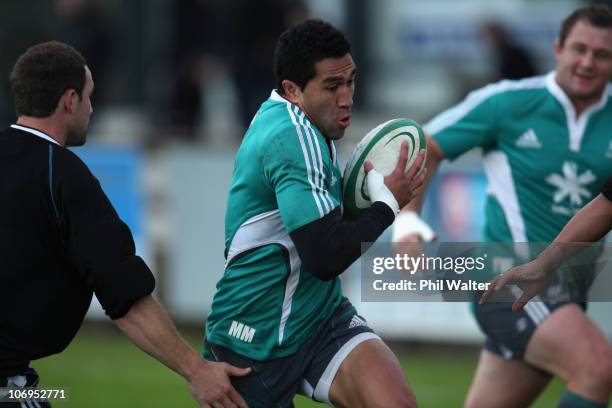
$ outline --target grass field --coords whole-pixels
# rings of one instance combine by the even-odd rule
[[[64,353],[34,362],[34,366],[41,376],[41,388],[52,388],[61,387],[67,389],[69,397],[66,401],[53,401],[54,408],[139,407],[158,408],[179,407],[197,407],[183,379],[143,353],[120,333],[114,330],[85,327]],[[411,385],[422,407],[429,408],[446,408],[461,407],[464,396],[468,388],[475,365],[478,351],[470,348],[448,348],[440,346],[403,345],[395,348]],[[562,384],[555,380],[533,406],[540,408],[556,406],[562,390]],[[296,408],[323,407],[302,397],[296,397]],[[201,347],[199,336],[195,333],[185,337],[198,351]]]

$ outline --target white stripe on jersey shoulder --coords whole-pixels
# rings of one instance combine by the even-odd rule
[[[322,202],[325,208],[325,214],[330,211],[329,205],[326,199],[323,188],[325,175],[324,174],[320,156],[317,156],[314,150],[314,144],[318,149],[317,136],[312,134],[307,124],[309,120],[305,118],[305,114],[297,106],[293,106],[293,111],[299,121],[299,123],[303,128],[312,161],[312,167],[314,175],[314,182],[318,193],[322,200]]]
[[[322,179],[320,184],[319,182],[322,172],[322,166],[318,165],[317,156],[314,151],[314,145],[317,141],[317,135],[312,136],[308,127],[310,123],[303,113],[299,109],[298,107],[285,100],[286,108],[295,127],[305,161],[307,172],[307,177],[310,184],[313,197],[319,211],[320,218],[330,212],[334,208],[330,198],[325,196],[325,191],[323,188]],[[311,153],[309,157],[307,144],[309,145]],[[299,117],[301,123],[297,122]]]
[[[293,123],[296,128],[303,152],[309,174],[308,179],[312,186],[314,182],[313,195],[321,216],[325,215],[335,208],[329,193],[325,188],[324,180],[325,176],[319,138],[311,123],[303,111],[279,94],[277,90],[273,90],[270,95],[270,99],[276,102],[281,102],[286,104],[290,116]],[[333,157],[335,160],[335,151]]]
[[[433,135],[452,125],[460,120],[464,117],[472,110],[484,101],[494,95],[509,91],[528,89],[546,88],[546,76],[542,75],[518,80],[505,80],[491,84],[471,92],[467,96],[461,103],[441,113],[425,124],[424,127],[429,134]]]
[[[332,161],[334,165],[338,165],[337,156],[337,152],[334,140],[330,140],[331,149],[332,157]]]
[[[309,120],[305,117],[305,113],[299,110],[297,106],[293,110],[300,119],[300,124],[305,126],[307,136],[314,168],[315,168],[315,182],[317,182],[317,176],[319,181],[317,185],[318,191],[323,197],[323,201],[326,207],[326,213],[329,213],[334,207],[333,202],[327,190],[326,191],[324,181],[326,177],[324,171],[323,160],[319,139]],[[316,156],[313,148],[313,147],[316,148]]]
[[[302,126],[299,125],[295,116],[292,110],[292,103],[287,102],[286,106],[287,110],[296,129],[298,137],[302,150],[306,166],[307,172],[307,178],[310,184],[313,197],[319,212],[320,217],[323,217],[325,214],[321,204],[321,200],[318,193],[316,184],[313,180],[312,172],[313,172],[304,141],[303,132]]]

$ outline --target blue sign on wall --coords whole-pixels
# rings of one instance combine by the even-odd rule
[[[143,157],[141,151],[134,147],[105,147],[93,145],[72,149],[87,165],[100,182],[103,189],[121,218],[129,227],[137,244],[144,242],[144,216],[146,208],[141,180],[141,173],[143,165]]]

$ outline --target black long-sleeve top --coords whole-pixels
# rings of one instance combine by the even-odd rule
[[[318,220],[305,225],[293,231],[290,235],[300,256],[302,263],[318,278],[322,280],[330,280],[342,273],[355,261],[361,256],[364,243],[369,244],[374,242],[394,221],[395,215],[387,204],[380,202],[376,202],[355,220],[343,220],[339,207]]]
[[[74,337],[83,320],[94,292],[110,319],[116,319],[125,315],[137,300],[153,291],[155,283],[151,272],[142,259],[135,255],[135,247],[130,230],[120,219],[95,178],[84,163],[73,153],[54,142],[50,136],[35,130],[11,128],[0,133],[0,378],[16,374],[28,366],[30,361],[62,351]]]

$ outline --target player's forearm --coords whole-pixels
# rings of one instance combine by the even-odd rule
[[[538,261],[549,273],[558,267],[565,261],[580,252],[588,243],[597,241],[609,232],[612,227],[612,203],[600,194],[577,213],[566,225],[553,242],[538,257]]]
[[[357,219],[353,221],[343,221],[339,208],[322,218],[293,231],[290,235],[295,245],[301,260],[307,270],[321,280],[331,280],[343,272],[362,255],[362,243],[372,243],[391,225],[395,216],[392,210],[385,204],[381,202],[376,202]]]
[[[402,210],[402,212],[407,212],[412,211],[420,213],[423,204],[427,189],[431,181],[435,174],[440,163],[443,159],[444,155],[440,147],[430,135],[427,135],[427,163],[426,161],[427,173],[426,178],[422,186],[419,190],[415,198],[412,199]]]
[[[415,239],[429,241],[435,238],[435,233],[419,216],[427,189],[440,163],[444,159],[444,155],[438,143],[427,133],[427,163],[426,161],[427,172],[426,177],[421,187],[418,191],[416,197],[411,200],[401,211],[396,218],[393,227],[393,233],[392,238],[393,242],[401,242],[410,241]]]
[[[151,296],[145,296],[133,305],[125,316],[114,321],[117,325],[136,345],[171,369],[188,380],[191,375],[203,361],[201,357],[179,336],[175,326],[163,309]]]

